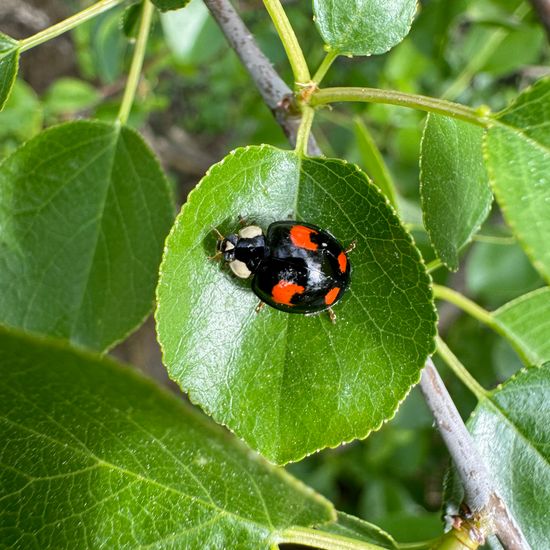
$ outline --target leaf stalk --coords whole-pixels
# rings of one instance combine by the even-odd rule
[[[143,65],[148,37],[149,35],[154,7],[150,0],[145,0],[139,29],[127,82],[118,115],[118,121],[122,124],[126,124],[128,120],[135,97]]]
[[[333,50],[329,50],[311,80],[317,85],[322,81],[331,66],[339,54]]]
[[[302,107],[302,115],[300,124],[297,135],[295,152],[307,157],[308,151],[308,144],[315,112],[313,108],[305,104]]]
[[[310,73],[302,50],[293,29],[283,8],[279,0],[264,0],[264,4],[271,18],[284,47],[294,75],[294,79],[297,84],[305,85],[309,83],[311,79]]]
[[[100,1],[64,20],[19,42],[21,52],[24,52],[34,47],[50,40],[76,27],[82,23],[124,2],[126,0],[100,0]]]
[[[438,334],[436,338],[436,349],[438,354],[445,362],[463,383],[475,396],[479,401],[487,397],[489,392],[483,388],[454,354]]]
[[[465,121],[486,128],[490,122],[485,111],[471,108],[467,106],[445,100],[414,94],[410,94],[392,90],[384,90],[375,88],[353,87],[335,87],[316,90],[311,96],[310,102],[311,106],[319,106],[337,102],[363,102],[388,104],[408,107],[413,109],[436,113]]]
[[[292,527],[280,533],[277,540],[277,544],[294,544],[312,547],[322,550],[384,550],[380,546],[338,535],[308,528],[296,527]]]
[[[490,312],[481,307],[477,304],[460,293],[450,288],[435,284],[433,286],[433,290],[435,298],[442,299],[453,304],[462,310],[478,320],[487,326],[498,332],[500,330]]]

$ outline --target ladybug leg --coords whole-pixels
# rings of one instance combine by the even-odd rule
[[[244,227],[249,224],[248,223],[246,219],[241,215],[239,214],[238,218],[238,222],[240,226]]]
[[[336,324],[336,315],[333,310],[333,309],[329,307],[327,311],[328,311],[329,317],[332,323],[332,324]]]
[[[211,256],[208,257],[208,260],[215,261],[217,261],[221,259],[222,255],[223,255],[221,251],[217,251],[215,255]]]
[[[255,313],[257,314],[261,312],[265,306],[266,305],[265,302],[264,302],[260,300],[255,309]]]
[[[344,252],[347,254],[352,251],[356,248],[356,244],[357,244],[355,240],[351,242],[345,250]]]

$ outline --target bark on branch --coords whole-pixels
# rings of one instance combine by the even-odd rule
[[[293,92],[277,73],[271,63],[259,48],[254,38],[232,5],[229,0],[203,0],[211,13],[252,78],[264,101],[269,108],[287,136],[292,146],[295,146],[297,133],[301,118],[295,107]],[[309,155],[318,156],[322,154],[314,139],[311,136],[308,145]]]
[[[530,546],[503,501],[497,493],[490,475],[476,447],[474,442],[431,359],[428,359],[422,374],[420,385],[426,401],[434,417],[438,429],[449,451],[463,485],[465,493],[465,501],[473,514],[489,517],[492,521],[495,533],[502,545],[508,550],[529,550]]]

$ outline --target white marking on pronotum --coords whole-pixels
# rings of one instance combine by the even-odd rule
[[[239,237],[248,239],[256,237],[262,235],[262,230],[260,227],[253,225],[242,228],[239,232]]]
[[[234,260],[229,262],[229,266],[235,275],[241,278],[249,278],[252,273],[248,268],[245,263],[239,260]]]
[[[234,249],[235,248],[234,244],[229,241],[226,241],[224,245],[224,252],[226,252]]]

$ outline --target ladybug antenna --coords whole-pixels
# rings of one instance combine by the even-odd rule
[[[212,231],[215,232],[217,236],[219,241],[221,241],[225,238],[216,227],[212,227]]]

